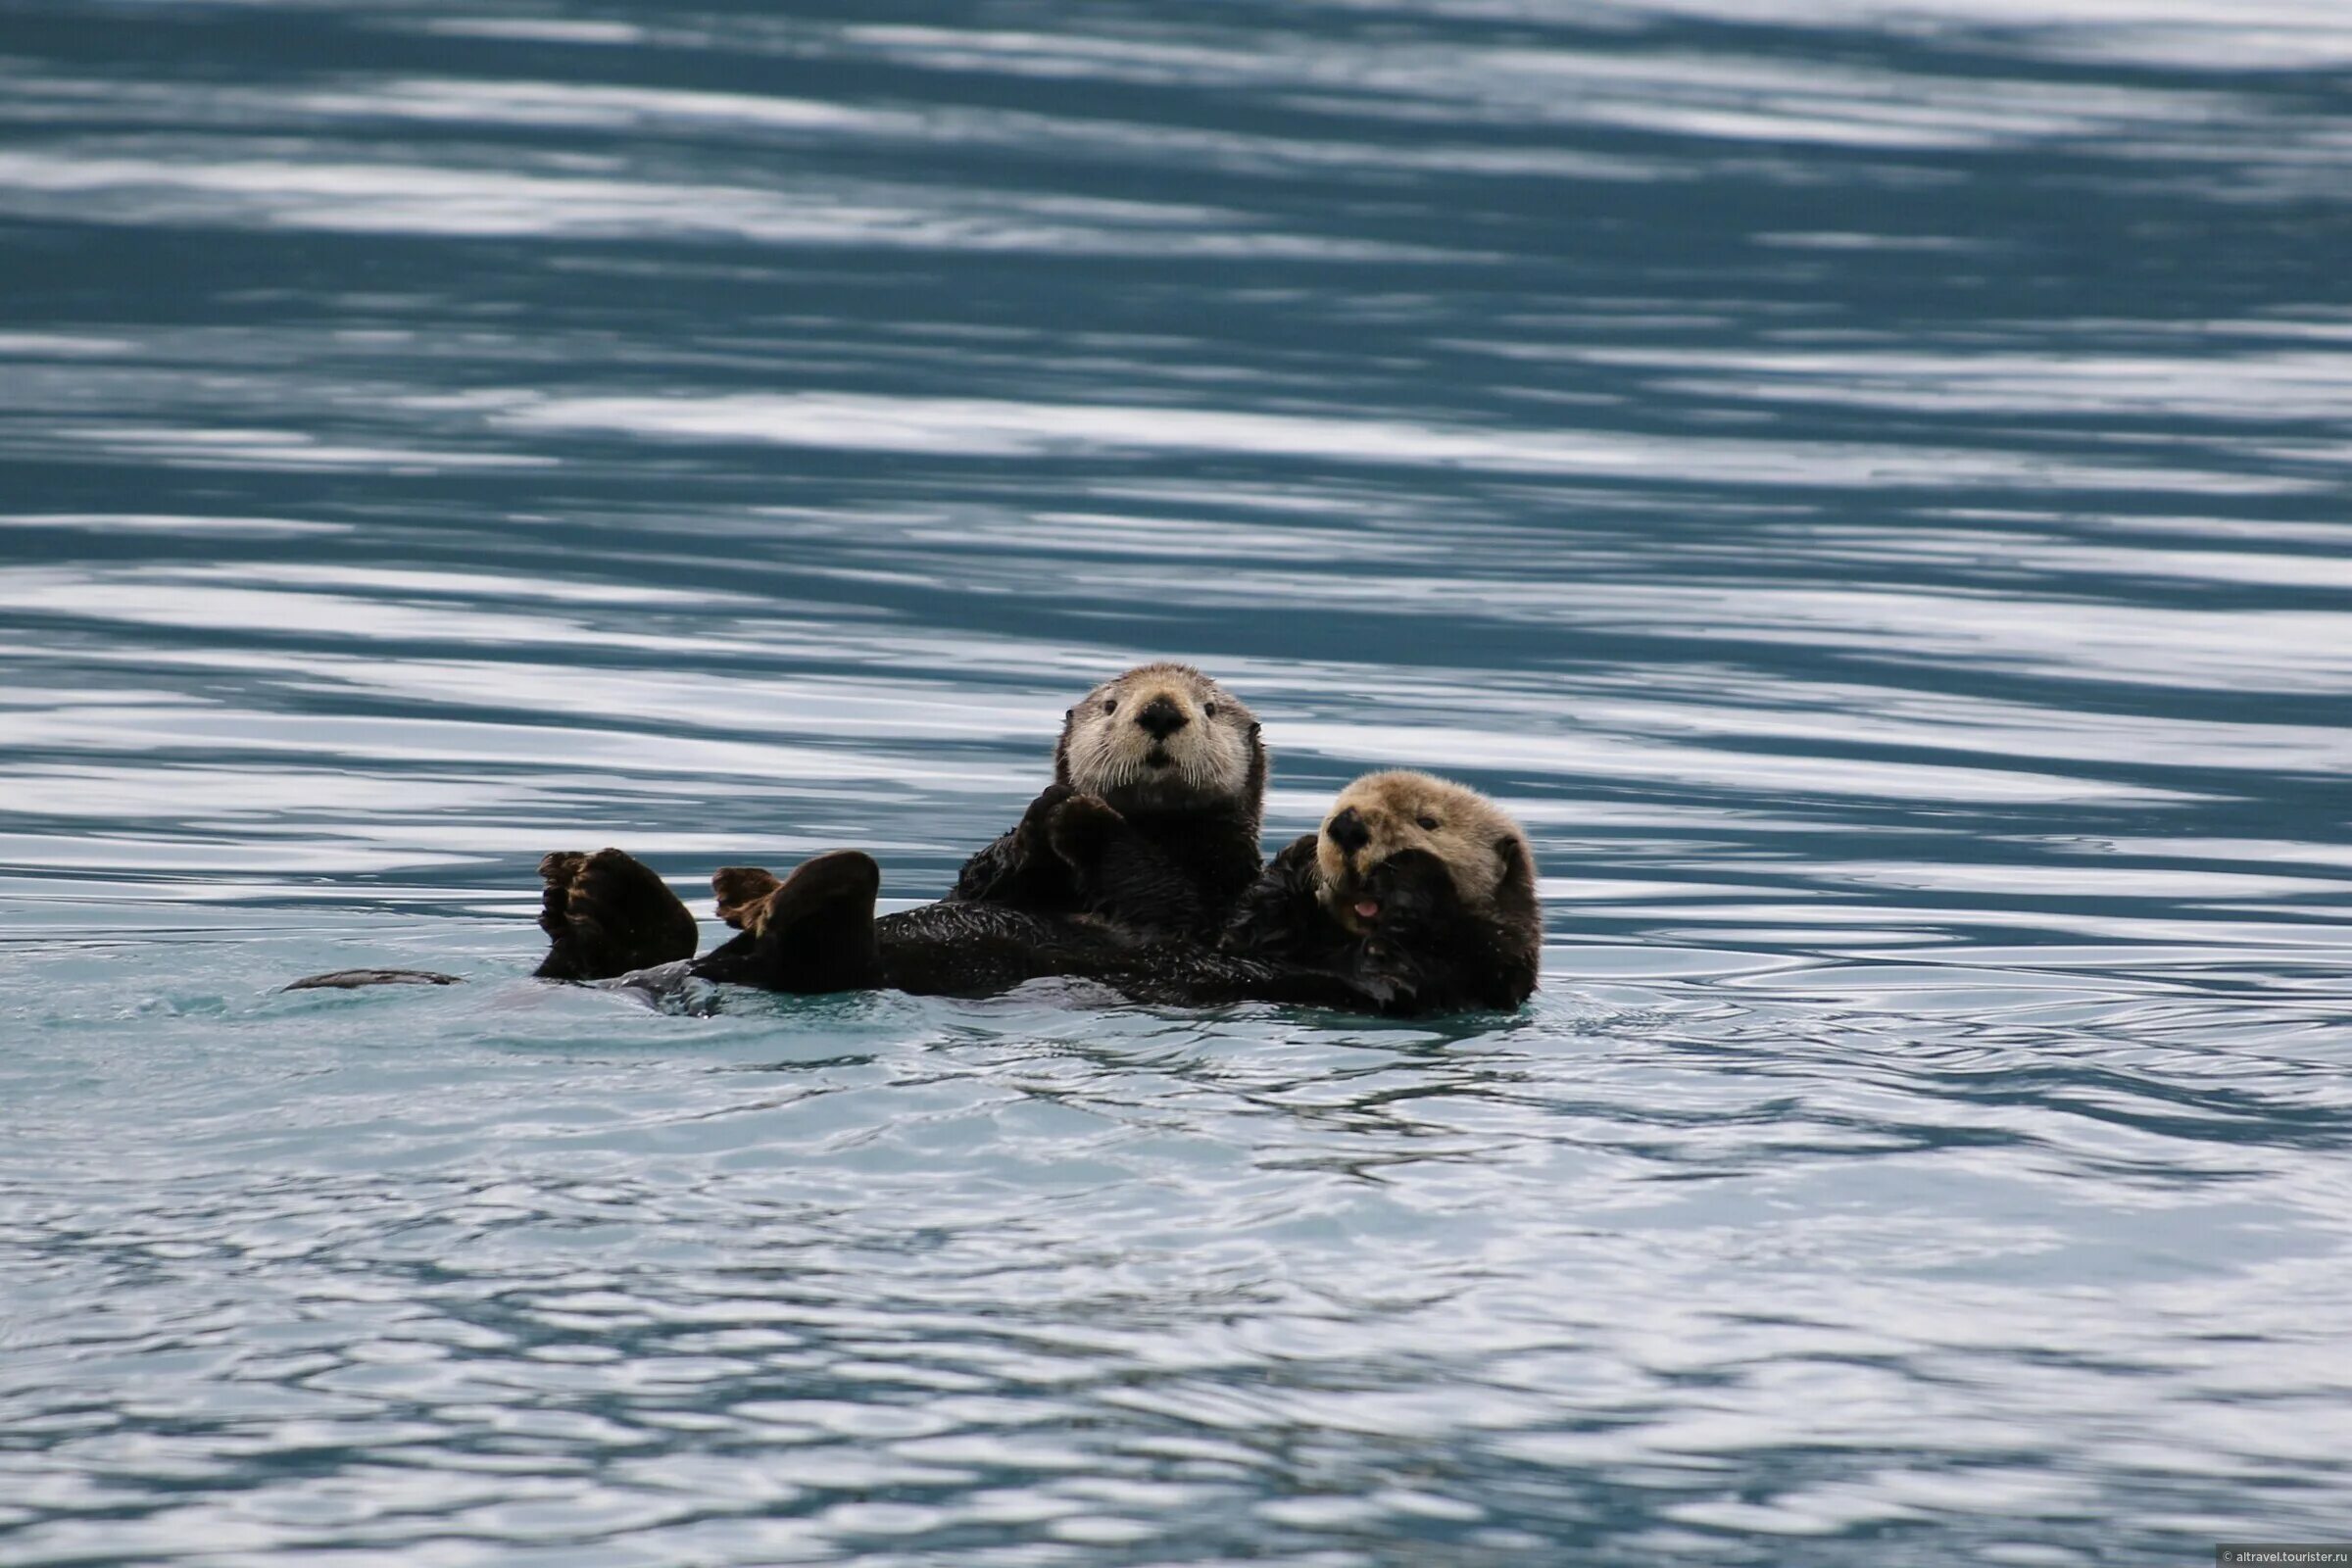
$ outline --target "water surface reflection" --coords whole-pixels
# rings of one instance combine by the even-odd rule
[[[12,1562],[421,1553],[505,1562],[1311,1563],[2142,1561],[2337,1531],[2343,1514],[2346,1001],[2350,293],[2344,283],[2352,21],[2334,4],[1401,0],[1165,8],[403,5],[18,6],[0,16],[0,1271],[15,1308],[0,1385],[0,1538]],[[898,901],[931,897],[1035,788],[1063,704],[1105,669],[1176,653],[1248,694],[1277,751],[1271,840],[1367,765],[1439,767],[1501,798],[1535,834],[1551,935],[1544,994],[1520,1019],[1407,1027],[1252,1009],[1158,1014],[1054,988],[975,1004],[851,997],[676,1020],[527,985],[534,860],[549,846],[624,842],[687,886],[715,862],[871,847]],[[284,976],[360,961],[462,970],[451,992],[276,996]]]

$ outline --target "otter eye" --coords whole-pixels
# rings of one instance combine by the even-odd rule
[[[1102,710],[1105,714],[1115,713],[1118,705],[1115,698],[1103,701]]]
[[[1416,818],[1418,826],[1426,831],[1436,831],[1440,825],[1438,819],[1424,813]]]
[[[1213,702],[1204,703],[1202,710],[1204,717],[1213,719],[1218,711],[1217,705]]]

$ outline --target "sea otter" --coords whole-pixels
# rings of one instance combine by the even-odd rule
[[[1162,662],[1138,666],[1097,687],[1067,710],[1055,749],[1054,781],[1031,805],[1018,824],[966,861],[945,903],[999,905],[1041,914],[1092,914],[1115,920],[1141,934],[1209,938],[1261,869],[1259,842],[1268,760],[1255,715],[1216,682],[1189,664]]]
[[[1013,828],[967,860],[946,902],[1115,922],[1138,937],[1212,938],[1262,863],[1258,843],[1268,760],[1257,720],[1245,704],[1192,665],[1163,662],[1141,665],[1096,687],[1066,711],[1054,754],[1054,778]],[[615,849],[592,853],[559,852],[542,859],[542,925],[552,942],[536,976],[566,981],[603,978],[692,958],[700,940],[695,920],[653,870]],[[738,909],[777,886],[765,871],[730,867],[714,878],[721,917],[736,925]],[[285,989],[350,988],[402,982],[426,983],[425,972],[368,969],[306,977]]]
[[[1542,929],[1533,853],[1519,824],[1491,801],[1464,786],[1420,772],[1394,770],[1360,776],[1337,796],[1320,829],[1288,845],[1241,900],[1219,941],[1223,951],[1309,966],[1361,963],[1391,976],[1421,1011],[1516,1007],[1537,987]],[[1426,874],[1400,877],[1395,867],[1417,864],[1423,857],[1443,867],[1449,900]],[[1408,910],[1393,906],[1399,892],[1415,903]]]
[[[1262,864],[1258,842],[1268,760],[1254,714],[1214,681],[1186,663],[1156,662],[1136,667],[1096,687],[1066,711],[1054,754],[1054,778],[1014,827],[968,859],[945,904],[998,906],[1043,916],[1089,916],[1114,922],[1138,936],[1211,939]],[[694,919],[653,870],[614,849],[593,853],[560,852],[542,859],[543,925],[552,946],[536,976],[551,979],[598,979],[692,957],[699,942]],[[775,877],[758,868],[731,866],[712,877],[721,919],[740,928],[743,912],[778,886]],[[991,925],[977,920],[965,928],[976,935]]]
[[[835,851],[809,859],[781,881],[757,868],[729,868],[712,878],[722,916],[742,933],[689,967],[694,976],[800,995],[887,988],[919,994],[987,995],[1047,975],[1097,980],[1136,1001],[1189,1005],[1261,1000],[1400,1015],[1518,1007],[1536,987],[1542,936],[1533,858],[1519,825],[1473,790],[1420,773],[1378,773],[1359,779],[1341,794],[1318,832],[1300,837],[1247,891],[1217,946],[1140,931],[1095,915],[1045,914],[1011,906],[944,902],[875,918],[880,867],[860,851]],[[609,933],[664,929],[685,913],[667,886],[614,849],[590,857],[549,857],[549,921],[560,907],[586,922],[592,941],[576,945],[551,923],[558,950],[613,952]],[[1067,800],[1038,825],[1051,834]]]

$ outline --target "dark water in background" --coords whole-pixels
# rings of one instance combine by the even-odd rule
[[[2352,12],[2329,0],[1083,5],[0,4],[0,1561],[868,1564],[2202,1563],[2216,1540],[2352,1536],[2352,831],[2343,784],[2352,703]],[[548,847],[626,844],[689,886],[716,863],[862,844],[913,901],[1019,809],[1072,692],[1142,656],[1197,658],[1255,704],[1278,753],[1273,840],[1368,764],[1431,765],[1497,794],[1530,823],[1547,875],[1547,988],[1520,1019],[1409,1028],[1278,1014],[856,997],[683,1020],[526,985],[533,861]],[[380,960],[436,963],[480,982],[448,992],[275,997],[289,975]]]

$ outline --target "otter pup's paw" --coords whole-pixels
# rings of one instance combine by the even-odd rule
[[[728,926],[758,934],[763,925],[765,900],[781,885],[780,880],[764,868],[737,866],[722,868],[712,874],[711,884],[716,900],[716,914]]]
[[[1076,870],[1085,870],[1097,860],[1107,838],[1125,826],[1125,817],[1102,799],[1088,794],[1072,794],[1053,811],[1047,827],[1048,842],[1056,858]]]
[[[1443,980],[1449,935],[1464,915],[1464,906],[1446,864],[1429,851],[1402,849],[1367,872],[1358,891],[1357,915],[1371,922],[1352,962],[1352,983],[1387,1012],[1415,1012],[1432,1004],[1429,989]]]
[[[1320,838],[1318,832],[1308,832],[1300,835],[1277,854],[1269,868],[1289,876],[1303,873],[1311,875],[1314,871]]]
[[[656,872],[618,850],[608,848],[591,855],[559,851],[544,858],[539,867],[544,886],[540,923],[551,939],[551,952],[536,973],[546,979],[598,979],[693,956],[699,935],[692,915]]]
[[[1375,934],[1389,938],[1407,937],[1413,933],[1429,930],[1462,916],[1462,900],[1444,861],[1428,851],[1407,848],[1393,855],[1366,873],[1356,910],[1372,921]]]
[[[1282,850],[1256,879],[1242,893],[1216,942],[1223,951],[1270,956],[1295,953],[1314,940],[1331,924],[1318,904],[1320,877],[1316,859],[1319,834],[1311,832],[1299,836]]]

